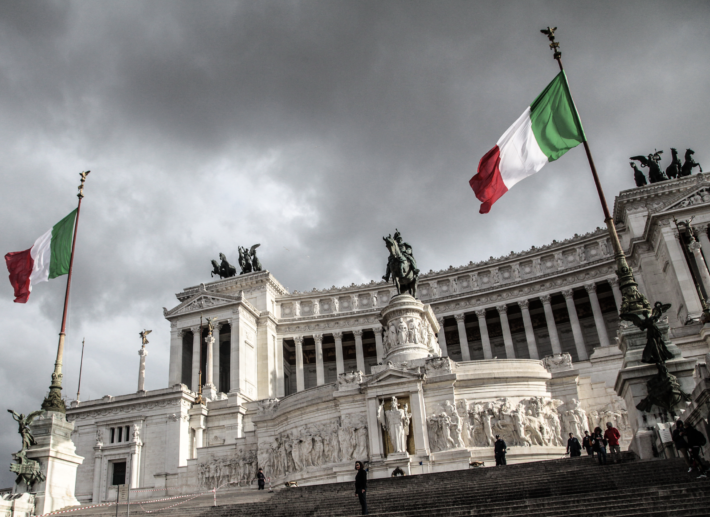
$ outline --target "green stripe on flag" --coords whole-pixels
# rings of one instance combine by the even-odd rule
[[[548,157],[549,161],[554,161],[571,149],[587,139],[570,93],[565,73],[561,71],[531,105],[531,121],[533,133],[542,152]]]
[[[74,227],[77,210],[76,209],[52,227],[51,252],[50,258],[49,279],[52,279],[62,275],[68,274],[70,265],[72,241]]]

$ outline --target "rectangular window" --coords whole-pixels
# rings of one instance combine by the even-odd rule
[[[130,435],[129,426],[125,426],[125,440],[123,440],[127,442],[130,441]]]
[[[118,432],[117,441],[118,443],[122,442],[122,434],[123,428],[121,427],[119,427],[117,428]]]
[[[110,428],[110,443],[114,443],[115,441],[115,428],[111,427],[113,428]]]
[[[126,462],[125,461],[121,462],[114,462],[113,465],[112,481],[112,485],[124,485],[126,481]]]

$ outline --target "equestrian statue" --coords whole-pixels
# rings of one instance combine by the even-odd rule
[[[394,236],[389,235],[383,239],[390,254],[388,260],[385,275],[381,278],[389,283],[390,275],[397,290],[397,294],[402,294],[407,293],[416,298],[419,272],[413,253],[412,248],[408,243],[404,242],[399,231],[396,229]]]

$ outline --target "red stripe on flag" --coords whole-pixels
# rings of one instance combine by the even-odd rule
[[[18,252],[11,252],[5,255],[5,258],[8,270],[10,273],[9,278],[12,285],[14,287],[15,303],[27,303],[30,293],[30,276],[33,269],[34,261],[31,255],[31,249]]]
[[[502,179],[499,167],[500,163],[500,150],[497,145],[482,157],[478,165],[477,174],[473,176],[469,182],[476,196],[482,203],[479,213],[484,214],[489,212],[492,206],[508,189],[505,185]]]

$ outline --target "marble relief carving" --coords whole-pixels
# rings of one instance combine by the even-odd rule
[[[562,401],[537,397],[533,397],[514,402],[508,398],[485,402],[458,400],[455,412],[451,401],[446,401],[440,410],[427,418],[427,426],[430,448],[434,452],[460,447],[489,447],[493,445],[495,434],[501,435],[509,446],[562,446],[564,442],[562,436],[563,430],[558,408],[562,405]]]
[[[251,484],[256,479],[256,475],[258,471],[257,460],[257,455],[255,450],[246,450],[240,448],[234,455],[226,458],[212,458],[198,464],[198,486],[210,489],[217,488],[229,484],[238,486]]]

